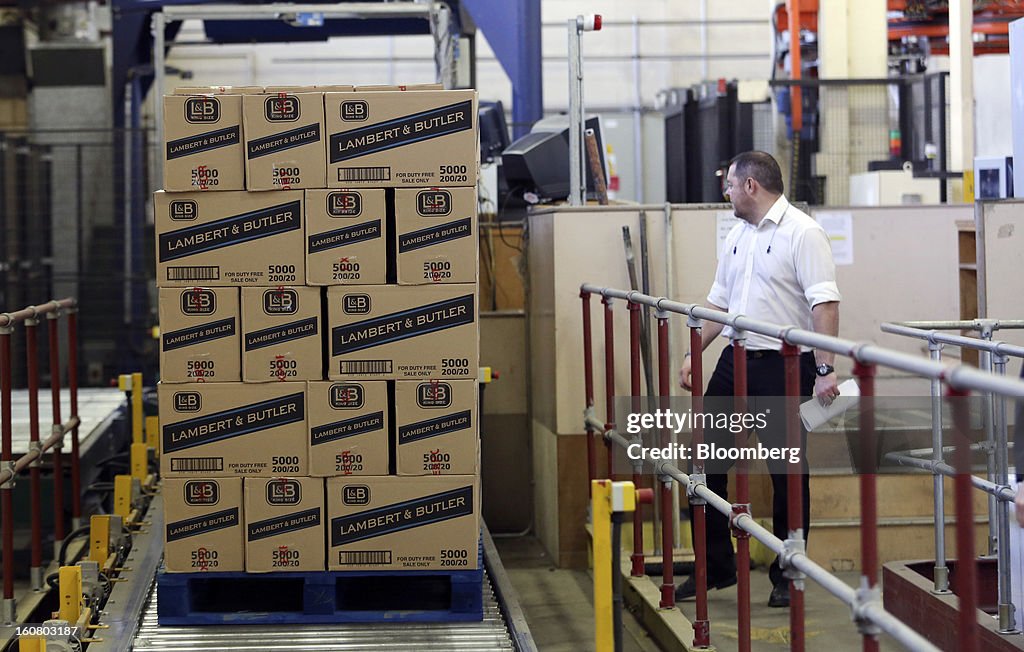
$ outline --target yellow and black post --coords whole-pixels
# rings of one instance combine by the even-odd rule
[[[591,487],[593,534],[595,629],[595,648],[597,652],[618,652],[622,650],[622,625],[621,618],[623,602],[621,586],[621,526],[626,514],[635,510],[638,503],[649,503],[654,498],[650,489],[638,490],[632,481],[615,482],[608,480],[592,480]]]

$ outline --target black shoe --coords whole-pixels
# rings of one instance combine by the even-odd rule
[[[768,602],[768,606],[774,608],[785,608],[790,606],[790,594],[788,581],[784,581],[773,587]]]
[[[696,584],[694,576],[692,575],[675,589],[675,600],[679,601],[695,597],[696,593]],[[708,589],[722,589],[733,586],[737,583],[737,577],[735,575],[716,581],[708,579]]]

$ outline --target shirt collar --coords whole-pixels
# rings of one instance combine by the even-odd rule
[[[790,204],[784,195],[780,195],[776,202],[772,206],[758,225],[758,228],[767,221],[773,222],[777,227],[781,220],[790,206]]]

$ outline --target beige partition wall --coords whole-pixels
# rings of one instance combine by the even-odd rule
[[[718,255],[719,233],[728,227],[729,205],[679,205],[671,207],[671,238],[666,240],[667,215],[662,207],[607,207],[543,209],[531,213],[529,228],[531,386],[536,530],[546,548],[561,565],[583,565],[586,561],[586,447],[582,417],[584,402],[582,323],[579,285],[584,282],[620,288],[629,288],[621,227],[629,226],[639,262],[640,220],[647,220],[651,294],[702,304],[711,283]],[[877,329],[880,322],[890,320],[949,319],[958,318],[957,222],[972,219],[971,206],[830,209],[824,218],[849,224],[847,240],[834,246],[852,249],[852,264],[838,267],[838,281],[843,295],[840,336],[856,341],[871,340],[912,353],[922,353],[921,343],[884,335]],[[622,301],[614,302],[617,395],[629,394],[628,315]],[[599,416],[604,418],[604,337],[600,296],[592,297],[595,394]],[[879,392],[927,395],[928,384],[880,373]],[[688,346],[684,317],[671,319],[674,369]],[[724,340],[704,354],[708,377]],[[837,365],[841,375],[849,376],[851,365],[844,361]]]

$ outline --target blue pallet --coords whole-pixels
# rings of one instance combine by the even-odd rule
[[[428,623],[481,621],[483,617],[483,563],[481,557],[478,570],[438,571],[355,571],[255,573],[236,572],[158,573],[158,621],[160,625],[280,624],[406,622]]]

